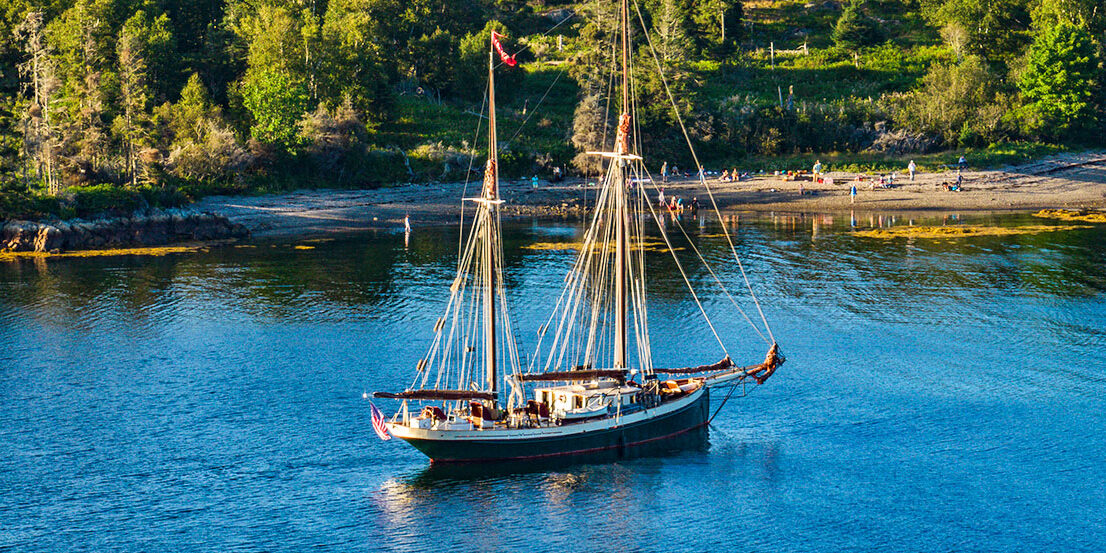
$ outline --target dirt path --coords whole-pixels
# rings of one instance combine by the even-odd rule
[[[957,180],[955,171],[919,175],[914,183],[900,174],[893,189],[870,189],[868,180],[859,183],[855,204],[848,194],[856,175],[830,172],[834,185],[786,180],[776,176],[759,176],[736,183],[708,182],[720,207],[728,210],[806,212],[831,212],[855,209],[870,211],[974,210],[1032,210],[1048,208],[1099,209],[1106,207],[1106,151],[1055,156],[1028,164],[991,171],[965,171],[963,192],[946,192],[940,184]],[[197,204],[197,209],[219,213],[249,228],[255,237],[293,237],[380,228],[400,228],[405,215],[409,215],[414,226],[451,223],[459,219],[462,194],[473,195],[480,183],[449,183],[429,185],[406,185],[374,190],[312,190],[265,196],[208,197]],[[542,182],[535,190],[528,181],[509,181],[500,183],[504,217],[576,215],[595,198],[595,187],[583,187],[580,180],[557,185]],[[665,194],[689,198],[696,197],[707,207],[706,190],[693,178],[665,184]],[[807,194],[799,196],[800,183]]]

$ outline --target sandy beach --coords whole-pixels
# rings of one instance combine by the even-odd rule
[[[920,173],[912,183],[904,172],[896,175],[896,187],[887,189],[870,187],[878,175],[868,175],[868,180],[856,182],[856,173],[827,172],[834,184],[816,183],[810,179],[788,180],[776,175],[761,175],[737,182],[726,183],[709,176],[708,183],[720,208],[729,211],[817,212],[864,211],[1024,211],[1042,209],[1106,209],[1106,151],[1054,156],[1023,165],[985,171],[964,171],[963,192],[946,191],[941,183],[956,181],[956,172]],[[256,238],[306,236],[380,228],[401,228],[404,215],[409,215],[414,226],[447,224],[459,220],[462,209],[471,209],[471,203],[462,204],[460,197],[475,194],[480,182],[396,186],[371,190],[307,190],[267,196],[216,196],[203,199],[195,208],[220,214],[246,226]],[[596,189],[576,179],[557,184],[541,181],[536,189],[527,181],[501,181],[504,217],[557,216],[576,215],[595,198]],[[664,184],[665,195],[699,199],[704,208],[709,208],[706,189],[695,179],[681,179]],[[859,192],[854,200],[848,192],[855,183]],[[656,198],[656,191],[650,189],[649,196]]]

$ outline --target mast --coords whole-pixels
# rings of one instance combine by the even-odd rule
[[[484,262],[482,267],[484,286],[483,308],[485,353],[485,368],[488,390],[494,395],[497,390],[496,320],[495,303],[495,250],[494,243],[496,232],[494,223],[497,218],[498,182],[496,123],[495,114],[494,63],[494,30],[490,41],[489,60],[489,134],[488,159],[484,177],[484,188],[481,202],[484,208],[484,223],[482,227],[483,258]]]
[[[626,368],[627,321],[626,288],[628,245],[627,243],[628,219],[626,195],[629,161],[625,156],[629,154],[630,112],[629,91],[629,13],[627,0],[621,1],[622,62],[622,109],[618,129],[616,146],[618,173],[618,178],[612,180],[617,189],[615,196],[616,238],[615,288],[616,306],[616,331],[614,349],[614,367],[619,368]]]

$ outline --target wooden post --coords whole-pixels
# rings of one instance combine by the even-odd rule
[[[770,48],[771,64],[771,68],[774,69],[774,42],[770,42]]]

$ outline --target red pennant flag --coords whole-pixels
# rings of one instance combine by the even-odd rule
[[[493,30],[492,33],[492,42],[502,61],[509,66],[513,67],[517,65],[517,61],[513,55],[508,55],[505,51],[499,39],[507,37],[498,33]]]

